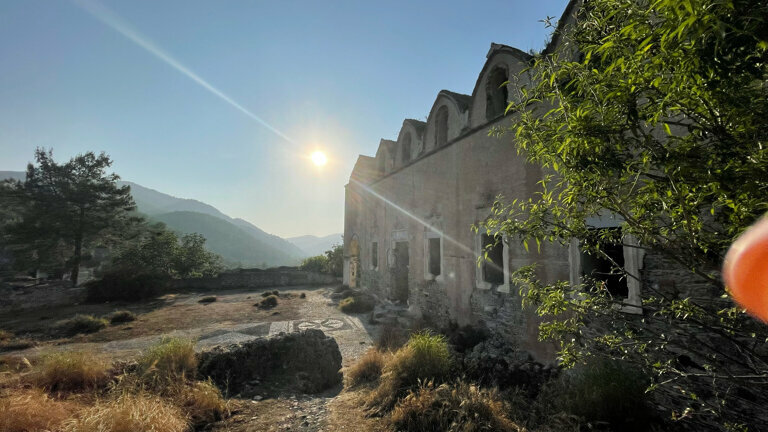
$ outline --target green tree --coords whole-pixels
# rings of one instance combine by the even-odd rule
[[[205,249],[205,238],[199,234],[185,234],[180,238],[174,233],[165,229],[163,224],[159,223],[145,227],[144,232],[134,241],[124,244],[113,260],[113,267],[120,269],[137,273],[145,273],[174,278],[185,278],[212,277],[219,273],[223,268],[220,256]]]
[[[13,181],[4,183],[1,197],[3,204],[15,208],[13,219],[4,228],[4,238],[20,264],[34,265],[38,268],[52,268],[64,266],[70,269],[72,284],[77,284],[84,249],[96,243],[108,243],[136,219],[129,214],[135,207],[128,185],[120,188],[117,184],[119,177],[113,173],[108,175],[107,170],[113,163],[105,153],[96,155],[92,152],[78,155],[64,164],[54,162],[51,150],[37,149],[35,153],[36,164],[28,164],[25,182]]]
[[[513,134],[521,156],[544,169],[540,192],[531,199],[495,203],[493,216],[479,227],[520,240],[527,250],[530,243],[554,242],[566,246],[575,238],[585,252],[607,258],[606,247],[620,245],[643,248],[690,272],[689,284],[708,287],[708,296],[676,296],[644,284],[643,317],[618,313],[616,302],[593,280],[573,288],[568,282],[542,283],[532,268],[522,268],[514,275],[526,303],[534,305],[545,319],[539,330],[541,338],[559,340],[562,359],[569,365],[592,353],[631,361],[655,377],[652,388],[669,399],[674,417],[694,422],[716,420],[725,428],[757,424],[767,401],[768,363],[765,327],[752,321],[730,302],[718,272],[725,252],[733,240],[768,209],[768,3],[761,0],[590,0],[583,5],[574,24],[554,35],[562,41],[561,49],[535,58],[529,87],[519,89],[518,101],[508,107],[514,118]],[[621,222],[621,231],[596,230],[587,225],[587,217],[612,214]],[[629,276],[614,262],[614,272]]]
[[[343,270],[343,246],[340,244],[336,244],[330,249],[325,252],[328,262],[328,273],[338,277],[342,276]]]
[[[303,260],[299,268],[302,270],[307,271],[322,273],[328,273],[328,266],[329,264],[328,257],[323,255],[316,255],[318,256],[309,257]]]

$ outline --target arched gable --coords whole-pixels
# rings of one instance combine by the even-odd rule
[[[525,85],[530,81],[524,71],[530,64],[532,56],[515,48],[493,43],[487,55],[487,59],[477,79],[473,92],[469,118],[471,127],[477,127],[494,120],[503,115],[508,102],[516,99],[516,86]],[[502,84],[508,82],[507,86]]]
[[[398,153],[397,158],[397,166],[402,166],[407,164],[416,159],[424,153],[424,135],[426,128],[426,123],[412,119],[404,119],[401,129],[398,135],[397,144]]]
[[[469,107],[471,99],[470,96],[443,90],[439,93],[432,107],[426,123],[426,130],[424,136],[424,151],[427,152],[446,144],[462,134],[469,127],[468,120]]]
[[[381,139],[376,155],[376,162],[377,170],[381,175],[385,175],[393,171],[396,167],[397,147],[397,143],[391,140]]]

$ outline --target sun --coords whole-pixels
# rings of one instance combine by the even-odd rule
[[[326,155],[322,152],[320,151],[316,151],[311,154],[311,159],[313,163],[317,166],[322,166],[326,164],[327,163],[327,159]]]

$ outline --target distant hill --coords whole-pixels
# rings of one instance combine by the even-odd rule
[[[150,219],[162,222],[171,230],[183,233],[199,233],[207,239],[206,244],[207,249],[220,255],[229,266],[256,267],[287,265],[299,263],[297,257],[289,255],[257,239],[243,229],[227,221],[217,217],[197,212],[185,211],[177,211],[158,215],[152,215]]]
[[[330,250],[332,246],[342,243],[342,233],[337,233],[321,237],[310,235],[286,238],[287,241],[292,243],[304,252],[304,256],[308,257],[323,254],[326,250]]]
[[[198,200],[178,198],[131,182],[121,181],[120,184],[130,186],[132,195],[139,211],[151,219],[163,222],[172,230],[182,233],[200,233],[207,239],[206,244],[208,249],[221,255],[229,265],[239,265],[246,267],[293,265],[299,263],[301,258],[307,256],[305,252],[295,245],[279,237],[265,232],[247,221],[229,217],[214,207]],[[0,171],[0,180],[8,178],[24,180],[26,172],[18,171]]]

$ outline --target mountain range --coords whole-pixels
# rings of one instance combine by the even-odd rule
[[[303,236],[286,239],[267,233],[256,226],[242,219],[230,217],[214,207],[198,200],[179,198],[148,188],[133,182],[121,181],[119,185],[129,185],[139,212],[143,214],[150,220],[164,223],[168,228],[179,233],[198,233],[206,237],[206,248],[220,255],[228,266],[255,267],[267,267],[285,265],[297,265],[305,257],[321,254],[330,247],[330,240],[340,243],[340,234],[333,234],[325,237]],[[25,173],[18,171],[0,171],[0,179],[11,178],[21,180],[25,179]]]

